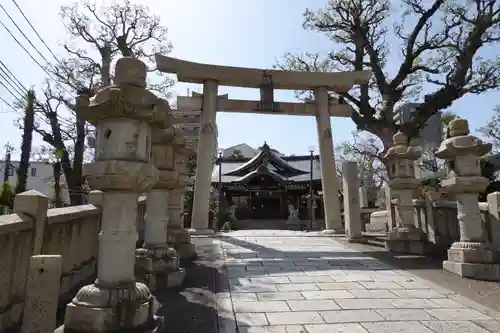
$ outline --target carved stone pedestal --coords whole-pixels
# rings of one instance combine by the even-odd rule
[[[484,280],[500,281],[500,251],[493,249],[489,244],[474,242],[455,242],[448,251],[448,260],[443,262],[443,269],[463,277]]]

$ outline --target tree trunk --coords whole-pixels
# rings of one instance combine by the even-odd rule
[[[23,123],[23,131],[21,149],[21,155],[20,162],[19,166],[17,170],[17,183],[15,191],[15,194],[25,192],[27,188],[27,178],[28,174],[29,162],[31,151],[32,145],[32,141],[34,126],[34,108],[35,96],[34,91],[31,90],[27,92],[27,106],[25,112]]]
[[[53,164],[53,168],[54,188],[54,201],[55,207],[59,208],[63,206],[63,202],[61,196],[60,176],[61,174],[61,163],[58,161]]]
[[[77,115],[76,118],[76,139],[74,147],[74,152],[73,161],[70,174],[67,177],[67,181],[70,197],[70,201],[71,205],[79,205],[83,204],[84,200],[83,189],[83,158],[85,147],[85,120]]]

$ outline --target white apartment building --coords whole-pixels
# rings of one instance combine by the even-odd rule
[[[30,162],[27,177],[27,190],[35,190],[48,196],[50,201],[55,198],[54,185],[53,169],[52,165],[42,162]],[[19,166],[20,161],[11,161],[10,164],[8,181],[14,191],[17,184],[17,175],[16,171]],[[66,203],[69,203],[69,195],[65,178],[63,172],[60,179],[62,200]],[[0,175],[3,184],[4,180],[5,161],[3,159],[0,163]]]

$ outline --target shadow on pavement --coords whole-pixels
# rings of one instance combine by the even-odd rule
[[[294,275],[301,272],[306,275],[336,274],[335,270],[348,276],[338,275],[336,281],[350,281],[348,275],[355,275],[361,271],[371,271],[379,277],[384,276],[390,281],[398,281],[390,274],[394,269],[403,271],[409,275],[408,281],[412,280],[411,275],[426,280],[488,307],[496,311],[500,311],[500,283],[467,279],[442,270],[442,263],[447,257],[445,252],[426,256],[406,255],[399,255],[373,245],[349,243],[342,237],[326,237],[336,242],[331,244],[331,249],[325,244],[325,236],[314,237],[308,236],[307,240],[312,246],[319,241],[321,250],[317,251],[301,251],[300,247],[305,245],[303,240],[298,242],[296,248],[288,248],[284,251],[252,242],[245,239],[264,238],[271,239],[267,236],[247,237],[233,236],[228,234],[220,236],[225,250],[227,266],[230,278],[234,286],[234,291],[247,289],[245,279],[265,280],[269,276],[279,276]],[[255,292],[267,292],[265,283],[255,288]],[[271,241],[266,243],[280,243],[280,236]],[[290,237],[301,237],[300,233]]]
[[[222,292],[229,291],[227,281],[227,277],[220,273],[215,265],[221,258],[220,245],[209,238],[192,240],[196,247],[198,257],[195,262],[188,264],[182,264],[186,272],[186,278],[183,287],[179,289],[162,290],[155,293],[156,298],[162,305],[157,314],[164,317],[164,324],[162,332],[167,333],[215,333],[219,332],[218,327],[223,318],[217,313],[217,294]]]

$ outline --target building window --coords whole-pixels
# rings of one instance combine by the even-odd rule
[[[36,168],[31,168],[31,175],[32,177],[36,177]]]
[[[8,166],[8,176],[13,176],[14,174],[14,167],[12,166]]]

